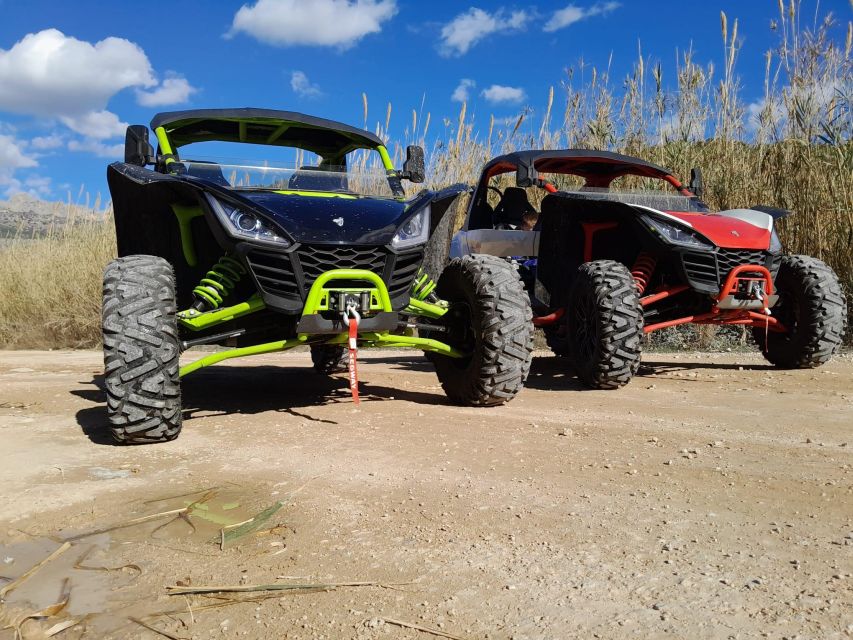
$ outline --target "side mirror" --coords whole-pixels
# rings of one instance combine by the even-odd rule
[[[132,125],[127,128],[126,132],[124,161],[125,163],[143,167],[147,164],[154,162],[154,150],[149,141],[149,131],[147,127],[143,125]]]
[[[694,195],[700,199],[704,198],[704,184],[701,169],[697,167],[692,169],[691,168],[689,189]]]
[[[406,150],[406,159],[404,163],[402,172],[400,172],[400,178],[409,180],[414,183],[423,183],[425,180],[425,166],[424,151],[422,147],[414,145],[409,145]]]
[[[516,174],[516,187],[526,188],[536,186],[538,183],[538,171],[531,165],[521,164],[517,165]]]

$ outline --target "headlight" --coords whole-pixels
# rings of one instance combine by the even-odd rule
[[[416,214],[408,219],[398,230],[392,240],[392,246],[397,249],[415,246],[426,243],[429,237],[430,217],[430,206],[428,205]]]
[[[285,238],[277,234],[268,223],[256,215],[233,206],[208,195],[208,199],[215,214],[227,229],[231,235],[238,238],[270,243],[283,247],[290,247],[290,242]]]
[[[662,236],[664,240],[672,244],[683,246],[705,249],[713,249],[714,245],[698,234],[688,229],[676,224],[671,224],[660,219],[648,216],[644,216],[643,218],[650,228]]]

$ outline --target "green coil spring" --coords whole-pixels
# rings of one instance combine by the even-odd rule
[[[224,299],[230,294],[246,272],[245,268],[236,260],[226,255],[221,258],[205,275],[205,276],[193,290],[195,301],[193,307],[201,311],[218,309],[222,304]]]
[[[420,301],[424,301],[431,297],[436,286],[436,284],[429,275],[420,268],[412,285],[411,296]]]

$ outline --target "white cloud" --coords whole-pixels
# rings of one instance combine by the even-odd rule
[[[21,191],[21,182],[14,177],[15,170],[34,167],[39,164],[36,159],[26,154],[23,148],[26,144],[10,135],[0,134],[0,187],[4,187],[4,194],[9,195]]]
[[[481,92],[481,95],[489,102],[494,104],[503,103],[517,103],[523,101],[526,97],[524,90],[520,88],[494,84]]]
[[[170,72],[159,84],[147,56],[141,47],[126,39],[111,37],[92,43],[69,36],[54,28],[26,35],[7,50],[0,49],[0,111],[57,120],[83,138],[67,141],[68,150],[90,152],[102,157],[121,157],[121,145],[104,142],[124,135],[127,124],[107,108],[110,99],[120,91],[132,88],[137,89],[137,100],[144,106],[156,106],[186,101],[195,90],[185,78]],[[67,143],[61,132],[33,138],[28,149],[39,151],[59,148]],[[5,184],[12,184],[8,154]],[[10,154],[7,140],[4,153]]]
[[[237,33],[245,33],[264,43],[276,46],[291,46],[304,45],[349,48],[367,35],[380,32],[383,24],[397,13],[396,0],[258,0],[252,5],[243,5],[234,16],[232,26],[226,37],[230,37]]]
[[[101,140],[90,138],[85,138],[81,140],[70,140],[67,147],[70,151],[91,153],[99,157],[114,159],[118,160],[122,158],[124,154],[124,143],[110,144],[105,143]]]
[[[141,106],[152,107],[180,104],[188,102],[191,95],[197,92],[197,89],[191,85],[187,79],[172,72],[167,72],[166,76],[160,85],[149,91],[137,89],[136,91],[137,101]]]
[[[29,187],[29,191],[32,195],[45,196],[49,195],[52,191],[51,186],[51,178],[46,176],[31,175],[24,182],[25,187]]]
[[[149,87],[156,84],[150,63],[144,51],[137,45],[125,39],[110,37],[94,44],[69,37],[54,28],[27,35],[8,50],[0,50],[0,110],[29,115],[55,117],[60,115],[75,116],[104,109],[109,99],[120,90],[130,87]]]
[[[621,6],[621,2],[609,1],[595,4],[587,8],[579,7],[573,4],[571,4],[562,9],[555,11],[547,23],[542,29],[546,32],[552,32],[562,29],[587,18],[599,15],[606,15]]]
[[[105,139],[120,136],[124,134],[128,124],[120,120],[117,115],[109,111],[104,110],[85,113],[80,116],[63,116],[59,118],[64,124],[77,133],[93,139]]]
[[[452,21],[444,25],[441,29],[439,51],[445,57],[463,55],[478,42],[489,35],[497,33],[513,31],[523,29],[531,18],[530,14],[522,10],[510,12],[500,9],[492,13],[472,6],[469,10],[456,16]]]
[[[470,96],[470,90],[476,86],[475,80],[470,79],[461,79],[459,83],[452,93],[451,98],[452,101],[461,102],[465,102],[469,100]]]
[[[311,82],[305,73],[298,70],[292,71],[290,83],[292,89],[299,97],[317,97],[323,94],[322,93],[318,85]]]
[[[0,171],[34,167],[38,165],[36,159],[26,155],[23,149],[25,143],[12,137],[14,136],[0,134]]]
[[[44,136],[37,136],[30,141],[30,145],[33,149],[40,150],[48,150],[57,148],[64,145],[63,137],[55,133]]]

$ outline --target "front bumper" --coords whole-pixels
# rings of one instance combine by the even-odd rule
[[[322,274],[332,270],[347,269],[365,270],[377,275],[384,281],[393,309],[403,309],[408,302],[411,286],[423,259],[423,247],[398,253],[385,246],[319,245],[297,244],[282,251],[250,243],[240,243],[234,248],[250,272],[258,291],[268,308],[291,314],[301,314],[312,286]],[[358,287],[365,283],[354,283]]]
[[[744,249],[718,249],[714,251],[699,251],[685,250],[681,252],[680,259],[682,271],[686,282],[693,290],[717,297],[720,293],[722,288],[732,271],[744,265],[754,265],[767,269],[774,280],[777,275],[782,256],[767,251]]]

